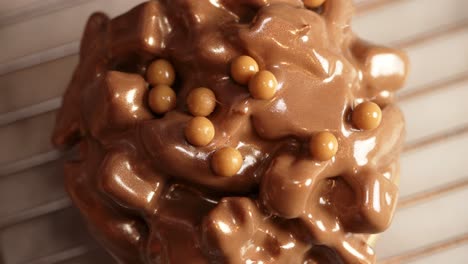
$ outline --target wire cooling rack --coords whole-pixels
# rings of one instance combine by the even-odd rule
[[[402,48],[407,51],[412,61],[412,73],[406,88],[399,94],[401,107],[407,119],[408,133],[406,146],[402,158],[401,197],[398,211],[392,226],[379,240],[377,248],[380,264],[410,263],[417,264],[446,263],[457,264],[468,263],[468,173],[465,168],[468,163],[468,14],[468,0],[356,0],[357,10],[354,27],[361,36],[372,41]],[[104,11],[114,17],[142,0],[17,0],[0,2],[0,264],[50,264],[54,263],[73,264],[114,263],[95,243],[87,233],[77,211],[73,208],[62,187],[62,163],[67,154],[54,150],[49,142],[56,111],[61,102],[61,97],[76,63],[80,36],[88,15],[97,10]],[[62,23],[67,27],[54,27]]]

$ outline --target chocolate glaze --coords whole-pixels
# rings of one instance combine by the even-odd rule
[[[361,41],[352,32],[349,25],[353,11],[352,0],[329,0],[318,10],[307,10],[301,0],[161,0],[147,2],[112,20],[100,12],[90,17],[82,40],[79,64],[64,98],[64,104],[58,116],[53,141],[60,148],[80,144],[80,157],[69,162],[66,168],[67,188],[73,200],[85,217],[98,240],[122,263],[375,263],[374,250],[367,243],[368,235],[384,231],[390,224],[397,198],[398,158],[404,135],[404,121],[401,113],[394,105],[394,92],[402,86],[407,74],[407,58],[403,52]],[[183,129],[191,118],[185,101],[190,91],[199,87],[209,87],[216,95],[217,107],[209,117],[216,130],[215,139],[206,147],[195,147],[186,142]],[[173,87],[177,94],[177,108],[163,115],[153,115],[147,104],[148,86],[144,79],[146,69],[152,60],[165,58],[174,65],[177,77]],[[278,89],[273,100],[256,100],[251,97],[246,86],[236,84],[229,75],[230,62],[241,54],[254,57],[261,69],[271,71],[278,81]],[[210,156],[216,150],[227,146],[237,148],[245,158],[241,170],[234,177],[219,177],[210,169]],[[358,103],[371,100],[382,107],[382,123],[371,132],[354,129],[349,114]],[[338,138],[339,148],[336,156],[329,161],[317,162],[308,154],[308,140],[318,131],[330,131]]]

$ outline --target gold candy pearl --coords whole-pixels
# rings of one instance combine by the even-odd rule
[[[244,85],[248,84],[248,83],[252,76],[256,74],[259,70],[259,67],[257,63],[252,57],[246,56],[241,56],[235,59],[234,59],[231,65],[231,77],[238,83]]]
[[[326,0],[303,0],[305,6],[309,8],[316,8],[321,6]]]
[[[211,162],[211,166],[215,174],[221,176],[226,177],[230,177],[236,175],[242,166],[243,162],[243,158],[241,154],[237,149],[230,147],[225,147],[215,152],[212,157]]]
[[[269,71],[260,71],[252,77],[249,83],[249,91],[252,97],[259,100],[268,100],[272,99],[275,95],[277,90],[278,83],[275,76]]]
[[[309,143],[309,148],[311,156],[316,160],[321,161],[326,161],[332,159],[336,154],[338,150],[338,142],[336,137],[332,133],[325,131],[314,134]]]
[[[211,114],[214,110],[216,106],[216,99],[215,95],[211,89],[201,87],[203,88],[197,88],[191,91],[187,98],[187,104],[189,112],[194,116],[207,116]]]
[[[148,98],[148,103],[150,107],[153,112],[159,114],[163,114],[172,110],[176,107],[176,94],[173,89],[166,85],[158,85],[150,90]]]
[[[190,120],[185,129],[185,136],[188,142],[193,145],[200,147],[208,145],[213,139],[215,135],[215,130],[214,126],[210,120],[204,117],[195,117],[191,120]]]
[[[376,104],[372,102],[365,102],[360,104],[356,107],[352,113],[352,121],[354,126],[359,129],[364,130],[372,130],[376,128],[380,125],[382,118],[382,112],[380,107]]]
[[[176,76],[175,71],[172,65],[169,61],[163,59],[159,59],[151,63],[152,64],[148,67],[147,74],[147,82],[154,86],[159,85],[166,85],[170,86],[173,85]]]

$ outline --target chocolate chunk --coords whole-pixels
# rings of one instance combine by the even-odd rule
[[[92,88],[83,95],[83,106],[84,126],[94,137],[106,140],[106,134],[118,133],[131,128],[139,121],[154,118],[149,110],[145,101],[148,90],[144,80],[140,75],[109,71],[103,76],[99,78],[93,83]]]
[[[157,1],[149,1],[136,7],[127,13],[112,20],[109,26],[108,37],[109,52],[112,57],[124,56],[130,53],[139,53],[153,55],[161,53],[165,46],[167,40],[166,35],[170,33],[171,29],[164,14],[161,9],[161,4]]]

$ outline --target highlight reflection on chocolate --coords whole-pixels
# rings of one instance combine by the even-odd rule
[[[117,260],[125,263],[375,263],[374,251],[368,243],[368,235],[384,231],[390,224],[397,198],[398,160],[404,134],[404,119],[394,104],[394,93],[402,86],[407,74],[407,58],[403,52],[362,42],[348,27],[353,9],[351,0],[308,1],[309,10],[301,0],[161,0],[147,2],[112,20],[102,13],[94,14],[88,21],[81,45],[80,62],[64,98],[64,103],[58,117],[53,142],[60,147],[80,146],[80,157],[66,165],[67,188],[74,202],[81,211],[96,237]]]

